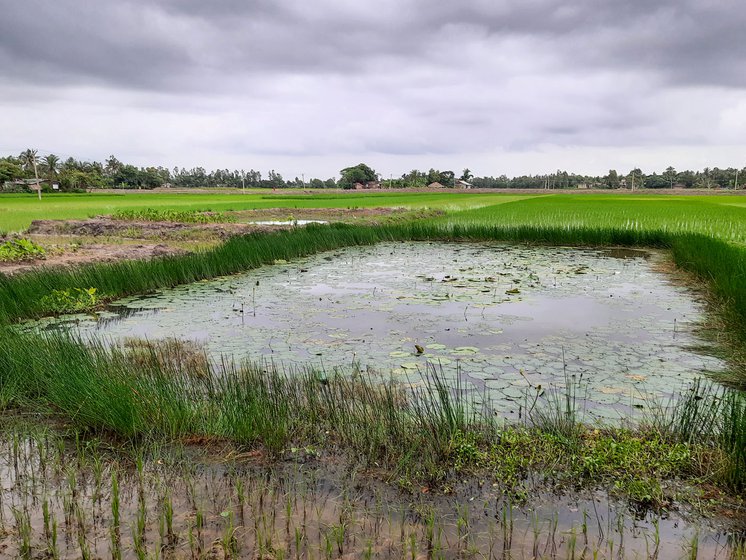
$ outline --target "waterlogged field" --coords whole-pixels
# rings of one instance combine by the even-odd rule
[[[404,381],[421,377],[429,365],[436,367],[449,379],[489,400],[489,406],[505,416],[517,419],[540,393],[578,383],[582,388],[588,420],[618,421],[652,405],[663,405],[699,375],[725,370],[724,361],[692,350],[704,344],[695,331],[704,314],[698,296],[657,271],[664,259],[660,253],[636,250],[535,247],[487,243],[407,243],[350,248],[266,267],[247,273],[116,301],[105,311],[40,320],[28,326],[46,330],[63,328],[118,344],[131,343],[131,338],[191,340],[203,344],[217,363],[223,358],[270,363],[288,369],[349,372],[358,370],[387,379],[391,375]]]
[[[638,230],[659,230],[671,233],[696,232],[739,243],[746,243],[746,196],[722,195],[717,196],[613,193],[596,194],[574,193],[547,194],[539,191],[535,194],[449,192],[380,192],[306,193],[291,190],[272,194],[265,191],[227,194],[152,193],[51,195],[39,201],[32,195],[0,195],[0,232],[24,230],[34,219],[81,219],[98,215],[108,215],[120,210],[164,209],[202,211],[222,211],[275,208],[295,209],[310,208],[400,207],[416,209],[427,208],[447,210],[450,215],[445,221],[454,224],[501,224],[543,226],[558,225],[565,228],[602,227]]]
[[[362,472],[314,463],[314,449],[295,450],[293,460],[273,468],[250,463],[238,456],[223,463],[205,462],[206,457],[150,456],[138,454],[134,467],[96,442],[74,447],[47,430],[26,431],[4,426],[7,438],[0,443],[0,555],[5,558],[462,558],[654,558],[662,560],[685,558],[743,558],[744,543],[715,525],[694,526],[676,512],[661,514],[634,512],[599,491],[580,498],[551,494],[538,485],[530,488],[531,502],[509,497],[493,486],[475,481],[458,482],[452,493],[433,496],[424,491],[405,497],[388,485],[366,479]]]

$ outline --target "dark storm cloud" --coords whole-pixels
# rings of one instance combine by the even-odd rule
[[[37,84],[49,82],[60,84],[79,83],[116,83],[128,87],[158,88],[164,85],[173,69],[187,67],[191,62],[191,55],[181,44],[168,39],[167,24],[162,18],[154,17],[154,12],[123,3],[119,4],[104,2],[47,2],[34,0],[26,2],[17,2],[5,7],[3,16],[0,20],[0,69],[5,80],[20,80]]]
[[[345,1],[295,2],[222,0],[214,2],[171,0],[133,2],[33,1],[6,5],[0,24],[0,67],[6,77],[30,81],[79,82],[90,81],[112,83],[126,87],[203,89],[204,82],[223,75],[228,83],[245,73],[280,72],[366,74],[373,62],[387,57],[392,64],[434,63],[432,44],[448,40],[454,43],[442,50],[458,61],[460,42],[481,38],[486,43],[511,37],[545,42],[557,68],[609,67],[653,72],[659,79],[691,84],[742,85],[746,78],[743,33],[746,11],[736,1],[666,0],[655,2],[637,0],[621,2],[538,0],[437,2],[418,0],[361,5]],[[533,64],[528,51],[526,66]]]

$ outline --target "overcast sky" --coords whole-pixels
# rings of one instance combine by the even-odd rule
[[[102,162],[110,154],[133,164],[216,168],[275,169],[286,177],[335,176],[341,168],[364,161],[386,177],[416,168],[471,169],[476,175],[539,173],[561,169],[593,174],[639,166],[646,172],[672,165],[678,168],[746,166],[746,4],[739,0],[67,0],[28,0],[5,3],[0,20],[0,154],[16,153],[28,147]]]

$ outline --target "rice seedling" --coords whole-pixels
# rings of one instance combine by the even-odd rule
[[[32,549],[31,542],[32,530],[31,523],[28,511],[20,510],[14,508],[12,511],[16,524],[16,530],[18,534],[19,542],[18,548],[20,557],[26,559],[31,559],[32,555]]]
[[[235,222],[235,217],[221,212],[202,212],[195,210],[178,210],[151,208],[131,210],[118,210],[111,215],[112,219],[128,221],[163,221],[189,223],[199,223],[203,224],[208,223]]]

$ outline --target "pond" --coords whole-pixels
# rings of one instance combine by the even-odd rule
[[[567,379],[580,385],[586,400],[586,421],[623,419],[650,406],[651,400],[662,404],[694,378],[726,368],[724,361],[696,350],[705,345],[696,331],[704,316],[704,304],[696,293],[659,271],[665,256],[655,251],[523,246],[488,243],[405,242],[350,248],[268,266],[242,274],[115,301],[105,312],[37,321],[43,329],[71,328],[83,334],[121,341],[129,337],[190,339],[202,343],[211,355],[273,362],[287,368],[312,366],[325,371],[359,369],[416,382],[429,363],[486,397],[500,414],[516,419],[528,395],[539,386],[561,388]]]

